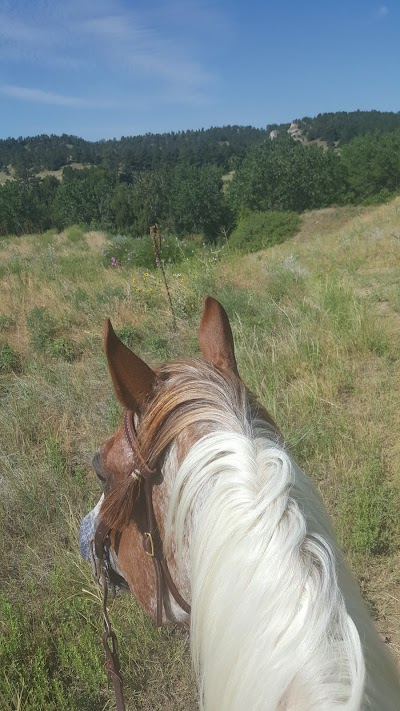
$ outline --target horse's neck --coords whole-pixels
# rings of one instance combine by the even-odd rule
[[[278,473],[280,455],[276,450],[269,464],[270,472],[255,475],[261,496],[254,496],[245,471],[247,453],[244,438],[220,443],[217,435],[190,451],[174,481],[172,460],[168,462],[165,471],[165,501],[171,499],[176,537],[169,531],[171,557],[180,559],[175,567],[178,586],[192,603],[192,653],[206,707],[232,711],[247,707],[282,711],[345,708],[349,711],[369,707],[366,698],[361,702],[363,656],[359,647],[358,635],[347,619],[346,610],[354,621],[363,642],[369,678],[367,688],[371,709],[383,711],[395,710],[395,675],[383,651],[357,588],[340,553],[332,567],[332,578],[323,582],[329,591],[318,588],[318,563],[308,579],[301,557],[311,554],[301,542],[305,529],[325,541],[328,547],[335,546],[328,519],[320,499],[301,470],[294,466],[293,489],[280,478],[289,477],[282,452],[283,470]],[[281,520],[292,517],[286,530]],[[216,452],[220,445],[220,451],[213,464],[213,446]],[[319,621],[325,617],[328,621],[323,630]],[[215,482],[227,490],[216,491]],[[337,581],[334,570],[335,562],[339,571]],[[337,639],[330,647],[329,636]],[[309,655],[314,644],[316,653]],[[306,677],[315,676],[309,684]]]

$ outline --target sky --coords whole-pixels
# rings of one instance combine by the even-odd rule
[[[80,0],[0,0],[0,138],[66,133],[94,140],[149,133],[187,130],[234,124],[262,127],[324,112],[363,110],[400,111],[400,0],[388,0],[387,4],[370,0],[285,0]]]

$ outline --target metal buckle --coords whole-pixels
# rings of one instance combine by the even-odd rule
[[[144,547],[145,553],[151,557],[154,558],[154,545],[151,533],[147,532],[143,532],[145,533],[143,534],[145,542],[148,541],[150,546],[150,550],[149,552],[146,548],[146,544]]]

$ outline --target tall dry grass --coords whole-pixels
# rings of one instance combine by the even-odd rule
[[[284,244],[245,257],[217,250],[200,252],[167,270],[178,326],[173,331],[167,300],[157,273],[129,266],[113,268],[102,259],[106,236],[77,230],[61,235],[50,234],[3,240],[0,251],[1,302],[0,311],[0,416],[1,444],[0,549],[2,577],[0,600],[0,704],[3,709],[50,709],[87,710],[112,707],[102,668],[99,594],[87,565],[79,559],[77,544],[79,519],[98,498],[98,488],[90,464],[92,453],[118,422],[119,413],[106,370],[101,343],[103,318],[110,316],[126,342],[151,363],[197,353],[196,334],[203,296],[209,293],[220,299],[231,316],[241,375],[277,420],[297,460],[316,482],[333,517],[341,541],[358,576],[364,594],[379,627],[395,654],[400,655],[400,627],[398,498],[400,486],[399,406],[400,302],[400,200],[378,208],[332,209],[305,214],[301,233]],[[155,630],[129,596],[121,596],[113,605],[112,615],[120,640],[129,709],[196,709],[186,637],[177,629]]]

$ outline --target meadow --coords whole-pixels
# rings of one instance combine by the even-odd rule
[[[146,264],[149,246],[141,242],[137,259],[128,260],[118,240],[110,241],[104,233],[75,229],[1,240],[0,245],[0,553],[0,703],[1,709],[87,711],[113,708],[113,696],[105,681],[101,640],[100,593],[89,568],[78,556],[79,521],[99,498],[99,486],[90,464],[94,451],[119,422],[120,410],[113,394],[102,349],[103,318],[110,316],[121,338],[151,364],[197,353],[197,329],[204,296],[209,293],[221,301],[231,318],[241,376],[278,423],[295,458],[315,482],[333,519],[339,540],[350,561],[377,626],[394,655],[400,660],[400,555],[399,550],[400,432],[400,197],[381,207],[331,208],[303,213],[300,231],[286,242],[247,256],[223,246],[203,247],[198,242],[177,244],[166,270],[176,321],[175,329],[161,274]],[[127,707],[143,711],[197,709],[187,639],[181,630],[168,626],[159,631],[145,617],[130,595],[118,595],[110,612],[119,637]]]

